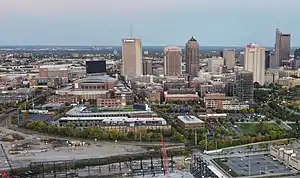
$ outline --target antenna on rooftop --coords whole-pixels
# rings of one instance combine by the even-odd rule
[[[133,35],[133,28],[131,23],[130,25],[130,36],[132,39]]]

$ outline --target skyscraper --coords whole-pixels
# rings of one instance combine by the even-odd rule
[[[122,68],[122,75],[128,77],[133,77],[142,75],[142,44],[140,39],[137,39],[131,38],[129,39],[123,39],[122,44],[122,61],[123,59]]]
[[[263,85],[265,82],[265,48],[260,47],[256,44],[251,43],[246,46],[244,56],[244,69],[248,71],[253,72],[253,82],[257,82],[261,85]]]
[[[143,75],[152,75],[153,73],[152,63],[152,59],[144,59],[143,62]]]
[[[253,73],[248,71],[241,71],[236,73],[236,94],[242,102],[243,101],[253,101]]]
[[[199,63],[200,47],[197,41],[193,36],[191,39],[190,38],[186,44],[185,49],[186,68],[186,73],[193,77],[196,77],[199,71],[200,67],[199,68]]]
[[[182,71],[181,73],[182,54],[181,53],[182,49],[178,47],[168,47],[164,48],[164,55],[165,53],[164,62],[164,74],[172,76],[181,75]]]
[[[277,67],[287,64],[289,62],[290,56],[291,39],[291,35],[289,34],[284,34],[278,29],[276,29],[276,34],[275,51],[275,56],[276,62],[278,66]]]
[[[266,50],[265,53],[265,67],[266,69],[270,68],[270,60],[271,54],[269,50]]]
[[[224,65],[224,59],[220,57],[214,57],[209,59],[208,60],[208,64],[207,66],[208,72],[217,72],[219,71],[219,67]]]
[[[223,56],[222,56],[224,59],[224,65],[226,65],[228,69],[232,69],[236,64],[235,51],[234,49],[227,49],[223,50]]]
[[[300,48],[297,48],[294,52],[294,58],[295,62],[294,60],[295,65],[295,69],[298,69],[300,66]]]

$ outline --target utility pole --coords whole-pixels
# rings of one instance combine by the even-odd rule
[[[142,146],[142,141],[141,132],[139,133],[140,141],[140,146]]]
[[[197,131],[195,131],[194,135],[195,139],[194,137],[195,141],[195,147],[197,144]]]
[[[205,137],[206,147],[206,151],[208,151],[208,144],[207,133],[206,131]]]
[[[251,176],[251,167],[250,169],[251,165],[250,160],[249,161],[249,176]]]

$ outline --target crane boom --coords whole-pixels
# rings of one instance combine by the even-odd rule
[[[9,165],[9,167],[12,174],[13,169],[10,161],[8,158],[8,156],[3,145],[4,144],[1,144],[1,148],[3,152],[8,165]]]
[[[169,168],[169,164],[168,159],[166,148],[163,136],[163,134],[161,134],[162,143],[162,147],[163,161],[163,165],[165,173],[166,178],[170,178]]]

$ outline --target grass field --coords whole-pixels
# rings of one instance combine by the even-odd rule
[[[260,131],[259,126],[258,128],[259,123],[241,123],[237,125],[243,133],[255,133]],[[277,124],[273,123],[264,123],[266,128],[267,127],[269,128],[267,129],[274,130],[281,130],[281,129]]]

